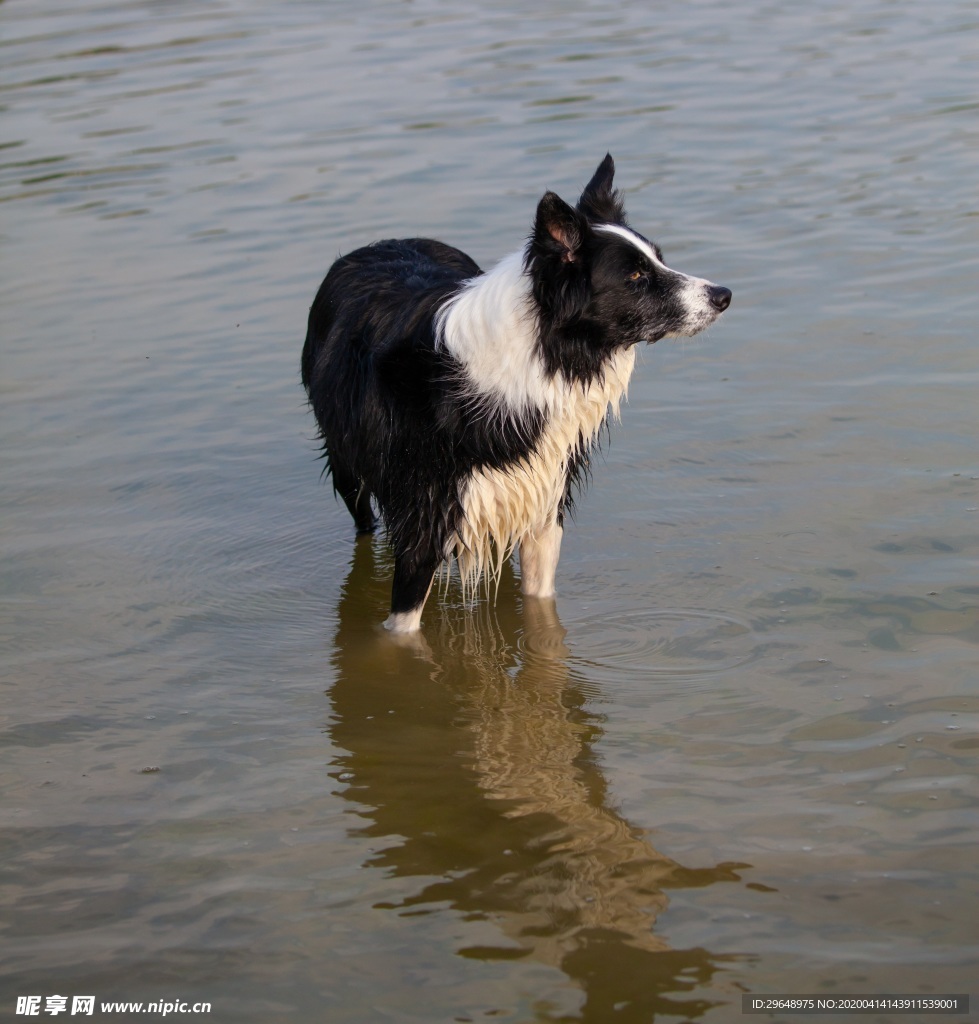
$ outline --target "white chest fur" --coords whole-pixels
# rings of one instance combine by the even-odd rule
[[[505,468],[476,470],[461,482],[459,496],[464,515],[461,525],[446,543],[445,559],[457,562],[464,589],[472,589],[480,578],[496,579],[505,559],[524,538],[540,535],[552,528],[566,487],[569,462],[589,447],[608,416],[617,417],[635,364],[635,348],[623,348],[613,353],[602,375],[586,387],[546,373],[536,342],[536,320],[532,310],[530,281],[524,269],[522,253],[517,252],[501,261],[492,271],[469,282],[440,313],[436,323],[439,342],[463,365],[470,381],[473,399],[489,400],[500,416],[521,415],[531,409],[543,416],[545,427],[531,454]]]
[[[549,383],[543,432],[531,455],[503,469],[479,469],[462,482],[460,497],[465,518],[447,545],[446,557],[457,562],[464,588],[473,587],[481,576],[496,578],[504,561],[524,537],[541,535],[553,527],[566,486],[568,468],[572,459],[590,446],[608,416],[617,417],[635,364],[635,348],[616,351],[602,377],[587,387],[569,383],[560,376]]]

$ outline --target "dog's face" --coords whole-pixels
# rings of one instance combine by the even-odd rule
[[[657,246],[625,226],[606,224],[593,226],[594,238],[591,245],[591,277],[593,314],[611,323],[621,323],[626,343],[653,342],[667,336],[692,336],[710,325],[730,304],[731,292],[704,279],[689,276],[669,268]]]
[[[628,226],[620,197],[611,185],[615,166],[607,155],[573,209],[551,191],[540,200],[533,234],[528,247],[527,262],[539,311],[542,347],[552,370],[562,369],[568,355],[588,363],[588,352],[597,357],[619,347],[655,341],[667,336],[692,336],[710,325],[730,304],[731,292],[704,279],[688,276],[666,266],[659,248]]]

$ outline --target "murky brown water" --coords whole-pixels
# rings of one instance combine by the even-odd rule
[[[0,3],[0,537],[0,811],[2,818],[0,1013],[16,1017],[18,996],[209,1002],[218,1021],[727,1021],[741,1018],[741,993],[968,992],[977,973],[975,861],[979,686],[979,376],[975,322],[979,20],[971,3],[605,3],[473,8],[453,3],[47,3]],[[382,541],[359,540],[321,482],[297,371],[307,306],[334,255],[375,237],[433,233],[489,263],[520,245],[544,187],[574,196],[607,148],[615,155],[633,223],[659,240],[678,266],[733,287],[733,308],[705,338],[650,349],[564,546],[557,605],[524,602],[507,572],[495,604],[466,609],[452,588],[427,611],[422,638],[402,644],[381,633],[391,569]]]

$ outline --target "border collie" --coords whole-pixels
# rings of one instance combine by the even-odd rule
[[[485,274],[464,252],[437,241],[417,238],[380,241],[337,259],[311,305],[301,377],[317,421],[334,489],[352,514],[358,533],[374,530],[376,508],[387,530],[395,561],[389,630],[405,633],[417,631],[434,576],[443,562],[456,562],[464,588],[497,574],[510,553],[518,550],[522,591],[536,597],[552,597],[565,516],[575,486],[587,472],[587,456],[607,418],[617,415],[634,367],[637,345],[670,336],[692,336],[707,327],[732,301],[728,289],[668,268],[658,247],[627,225],[621,197],[613,187],[614,161],[607,154],[573,208],[549,190],[540,200],[528,244]]]

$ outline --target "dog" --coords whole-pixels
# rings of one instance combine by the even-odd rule
[[[301,368],[302,380],[315,416],[335,493],[344,501],[360,534],[376,528],[375,509],[384,524],[394,556],[392,599],[385,627],[397,633],[417,632],[436,571],[446,562],[457,565],[464,588],[498,575],[504,560],[517,551],[522,593],[539,598],[553,597],[564,520],[576,488],[587,474],[588,454],[609,417],[617,418],[635,363],[637,346],[671,336],[693,336],[711,324],[731,303],[731,290],[668,268],[658,247],[628,225],[620,193],[613,187],[614,161],[607,154],[573,208],[550,190],[540,199],[527,245],[485,273],[462,251],[426,237],[380,241],[338,258],[327,274],[311,306]]]

